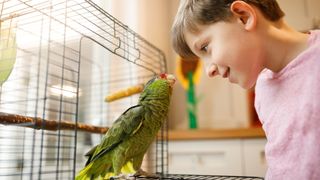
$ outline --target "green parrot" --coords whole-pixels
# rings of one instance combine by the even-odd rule
[[[16,59],[17,50],[16,47],[16,39],[15,26],[13,25],[9,28],[3,28],[3,27],[0,21],[0,86],[6,81],[11,73],[15,63]]]
[[[136,176],[143,175],[148,176],[149,174],[141,169],[143,158],[149,147],[154,140],[166,117],[168,112],[171,94],[173,85],[175,82],[175,77],[170,74],[160,74],[148,81],[139,98],[138,104],[127,109],[113,124],[102,139],[100,144],[89,151],[86,155],[88,158],[86,165],[78,174],[75,179],[78,180],[120,178],[125,178],[128,176],[121,172],[126,172],[134,170]]]

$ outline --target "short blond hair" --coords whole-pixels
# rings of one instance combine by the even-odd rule
[[[229,21],[233,15],[230,11],[230,6],[235,0],[180,0],[180,4],[172,28],[171,33],[173,47],[176,52],[182,57],[192,57],[196,56],[191,50],[187,44],[184,35],[186,31],[193,32],[198,32],[198,25],[206,25],[214,23],[220,21]],[[253,5],[259,9],[266,19],[272,21],[276,21],[284,16],[284,12],[280,8],[276,0],[241,0],[247,3]]]

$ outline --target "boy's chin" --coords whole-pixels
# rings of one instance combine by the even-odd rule
[[[247,82],[238,82],[237,84],[242,88],[247,90],[253,88],[255,84],[255,82],[251,82],[245,81]]]

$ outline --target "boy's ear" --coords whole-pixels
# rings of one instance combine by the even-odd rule
[[[246,30],[251,30],[254,28],[255,28],[257,20],[257,15],[254,8],[249,4],[243,1],[237,1],[237,0],[233,2],[230,7],[230,11],[232,12],[239,22],[243,24]]]

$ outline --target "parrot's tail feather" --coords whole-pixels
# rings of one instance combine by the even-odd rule
[[[130,161],[129,161],[122,167],[121,172],[123,173],[130,174],[131,173],[135,173],[136,172],[133,167],[133,163]]]
[[[92,180],[103,179],[103,176],[106,172],[107,174],[110,167],[110,165],[101,165],[101,163],[96,164],[94,163],[89,163],[85,168],[80,171],[76,177],[75,180]]]
[[[85,167],[85,168],[81,170],[75,178],[75,180],[90,180],[90,173],[87,172],[91,169],[92,165],[92,163],[91,163],[89,164]]]
[[[97,166],[93,164],[95,163],[89,163],[86,167],[79,172],[75,179],[76,180],[93,180],[102,179],[109,179],[112,177],[116,176],[117,175],[113,172],[108,171],[110,167],[110,165],[101,165]],[[136,172],[133,167],[133,166],[132,162],[128,161],[121,169],[121,173],[128,174],[132,174]]]

